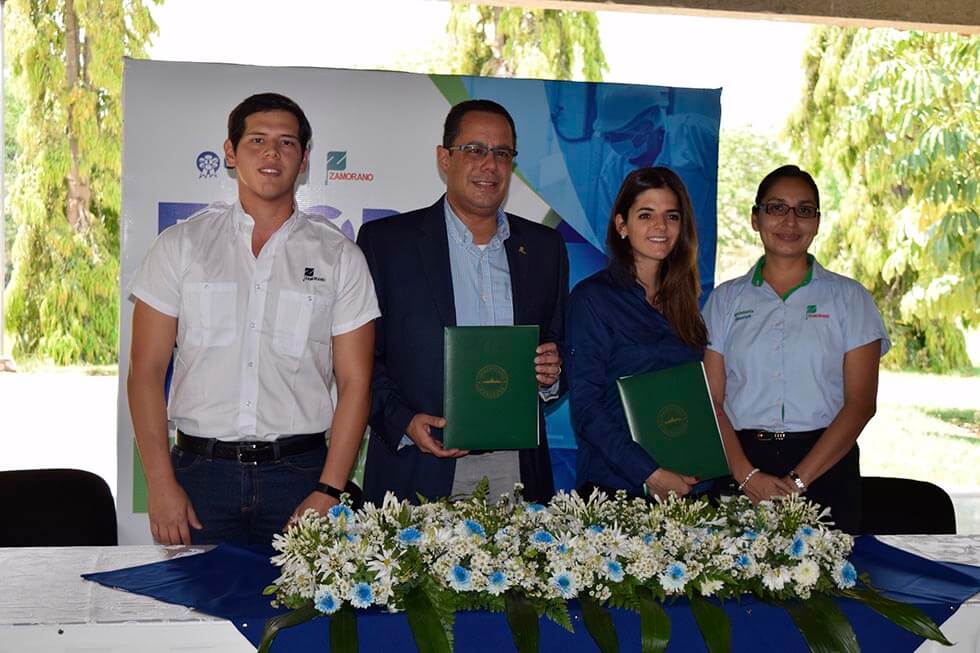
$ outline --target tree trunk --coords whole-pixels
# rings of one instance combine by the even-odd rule
[[[87,180],[82,177],[78,138],[75,132],[73,91],[82,83],[80,75],[82,48],[80,41],[78,21],[73,0],[65,0],[64,8],[65,28],[66,79],[68,93],[67,114],[67,127],[71,164],[67,179],[67,196],[66,217],[74,231],[81,232],[86,230],[90,222],[89,206],[91,199],[91,189]]]

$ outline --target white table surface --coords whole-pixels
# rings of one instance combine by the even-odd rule
[[[19,548],[0,549],[0,653],[120,652],[156,653],[165,651],[245,653],[255,650],[230,622],[144,596],[108,588],[80,577],[81,573],[111,570],[203,552],[207,547],[120,546],[116,547]],[[927,558],[980,566],[980,536],[881,536],[879,540]],[[980,653],[980,594],[968,600],[942,627],[945,634],[958,645],[951,650],[928,642],[917,650],[922,653],[948,651]]]

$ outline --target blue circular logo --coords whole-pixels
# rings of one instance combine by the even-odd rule
[[[216,177],[221,164],[221,159],[218,154],[212,151],[203,151],[197,157],[196,164],[199,171],[199,178],[211,178]]]

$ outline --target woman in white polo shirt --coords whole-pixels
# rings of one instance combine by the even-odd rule
[[[752,227],[761,237],[765,254],[747,274],[717,287],[703,308],[709,339],[704,361],[735,485],[755,502],[798,491],[831,510],[831,517],[839,528],[852,533],[860,530],[860,477],[857,438],[875,412],[879,359],[891,347],[880,315],[868,291],[855,280],[825,270],[807,251],[820,226],[819,191],[811,176],[795,166],[784,166],[771,172],[760,184],[752,212]]]

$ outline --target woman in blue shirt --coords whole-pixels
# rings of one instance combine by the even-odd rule
[[[566,372],[569,385],[571,417],[577,440],[577,483],[580,493],[588,493],[594,486],[607,491],[622,489],[633,495],[642,495],[644,486],[654,495],[665,497],[670,490],[681,496],[688,494],[698,480],[663,468],[631,437],[616,385],[619,377],[662,369],[702,359],[707,331],[698,309],[700,286],[696,263],[697,245],[694,216],[689,196],[681,179],[667,167],[638,168],[626,177],[617,195],[607,230],[607,245],[611,258],[607,268],[581,281],[570,294],[566,326],[567,361]]]
[[[857,281],[825,270],[807,251],[820,225],[819,192],[811,176],[795,166],[782,166],[762,180],[752,210],[752,226],[762,240],[765,254],[745,276],[726,282],[714,290],[703,309],[710,337],[704,362],[735,484],[754,502],[798,492],[831,509],[831,516],[840,529],[856,533],[860,528],[860,482],[857,438],[875,412],[879,359],[890,347],[883,323],[871,296]]]

